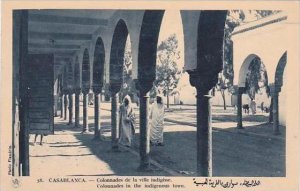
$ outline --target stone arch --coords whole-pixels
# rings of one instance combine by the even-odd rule
[[[98,91],[102,88],[103,84],[104,71],[105,59],[105,51],[103,41],[101,37],[98,37],[96,43],[94,51],[93,68],[93,89],[94,91]]]
[[[210,10],[206,11],[194,10],[180,10],[182,20],[184,39],[184,69],[189,73],[191,85],[195,87],[203,86],[203,88],[207,90],[213,87],[217,82],[218,73],[222,70],[223,56],[223,50],[224,32],[225,22],[227,14],[227,10],[222,10],[214,11]]]
[[[125,46],[128,34],[128,29],[124,20],[120,19],[117,24],[114,31],[112,41],[110,56],[109,75],[110,86],[114,88],[114,91],[118,92],[120,89],[123,82],[123,68],[124,56]]]
[[[157,45],[162,19],[164,14],[164,10],[145,10],[144,14],[140,34],[139,44],[138,57],[138,79],[140,83],[142,83],[146,92],[152,88],[152,83],[156,77],[156,63],[157,49]]]
[[[247,56],[243,62],[240,69],[238,75],[239,73],[238,83],[238,87],[242,87],[244,88],[246,87],[246,83],[247,73],[249,71],[249,67],[251,63],[254,59],[258,59],[260,60],[262,64],[264,64],[262,60],[258,55],[254,54],[251,54]]]
[[[202,86],[203,90],[209,90],[214,87],[217,82],[218,78],[218,73],[222,71],[223,67],[223,51],[224,35],[225,23],[227,15],[227,11],[201,11],[199,18],[198,24],[197,35],[197,72],[201,79],[200,82],[203,83]]]
[[[286,65],[287,59],[287,50],[281,57],[278,62],[276,69],[275,76],[275,83],[276,87],[280,89],[282,87],[283,83],[283,78],[284,70]]]
[[[89,92],[90,86],[90,69],[89,52],[87,48],[84,51],[83,55],[82,66],[82,90],[87,93]]]

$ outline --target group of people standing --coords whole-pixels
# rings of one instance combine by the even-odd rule
[[[124,146],[131,147],[134,134],[135,134],[135,117],[130,96],[126,95],[124,98],[122,103],[120,107],[120,121],[119,119],[120,134],[119,143]],[[157,94],[156,99],[156,100],[152,105],[150,109],[149,115],[150,139],[150,143],[153,147],[153,145],[159,146],[163,146],[163,136],[164,114],[164,106],[162,98],[162,96],[158,95]]]

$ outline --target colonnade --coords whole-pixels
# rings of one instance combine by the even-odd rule
[[[271,100],[271,108],[269,108],[273,111],[270,111],[272,116],[271,117],[273,124],[273,133],[274,135],[278,135],[280,134],[279,125],[279,101],[278,103],[279,98],[279,94],[281,91],[281,87],[278,86],[273,83],[269,84],[269,85]],[[245,92],[245,87],[235,87],[235,91],[237,96],[237,129],[244,129],[242,119],[243,114],[242,109],[242,96]]]

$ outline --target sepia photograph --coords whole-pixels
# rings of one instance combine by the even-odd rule
[[[88,2],[74,1],[64,2],[52,1],[36,3],[32,2],[4,1],[2,5],[2,49],[7,49],[2,53],[1,64],[1,190],[125,190],[270,190],[298,190],[299,178],[299,44],[299,21],[298,2],[287,1],[269,6],[257,3],[224,5],[192,1],[185,6],[183,1],[175,1],[173,7],[166,2],[137,4],[130,2],[117,5],[111,2],[92,1]],[[11,27],[6,27],[3,23],[9,23]]]

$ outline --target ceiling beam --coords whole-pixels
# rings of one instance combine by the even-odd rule
[[[75,50],[63,49],[47,49],[35,48],[29,47],[29,49],[28,47],[29,51],[33,52],[37,52],[42,54],[43,53],[52,53],[57,54],[55,53],[62,54],[71,54],[75,53]]]
[[[74,56],[75,52],[76,51],[67,51],[69,52],[63,51],[64,52],[60,51],[42,51],[38,49],[29,49],[28,52],[30,54],[54,54],[54,56],[61,57],[70,58]]]
[[[92,39],[92,35],[91,34],[73,33],[55,33],[39,32],[29,31],[29,39],[45,39],[62,40],[90,40]]]
[[[108,20],[104,19],[87,18],[79,17],[58,16],[53,15],[35,14],[29,14],[29,21],[35,22],[39,22],[56,23],[70,24],[87,25],[100,25],[105,26],[108,24]]]
[[[49,44],[41,43],[30,43],[27,45],[31,48],[50,48],[54,49],[52,48],[57,49],[76,49],[74,50],[80,49],[80,45],[68,44],[55,44],[55,43],[54,41],[54,45],[51,45],[49,41]]]

